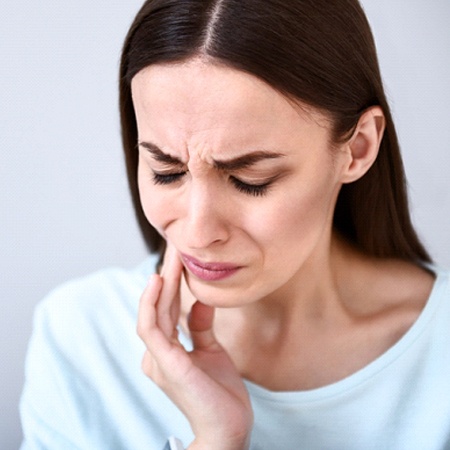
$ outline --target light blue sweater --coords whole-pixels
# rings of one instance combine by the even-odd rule
[[[114,269],[105,270],[88,277],[70,282],[52,292],[36,309],[33,335],[30,343],[26,366],[26,382],[20,406],[24,431],[23,450],[39,449],[56,450],[84,449],[88,450],[162,450],[170,435],[175,435],[187,446],[194,437],[186,419],[160,389],[143,374],[140,365],[145,347],[135,333],[138,301],[149,275],[153,270],[154,260],[150,259],[133,271]],[[361,370],[341,381],[322,388],[299,392],[272,392],[246,381],[255,413],[255,424],[252,437],[251,450],[450,450],[450,281],[447,272],[438,272],[433,291],[421,316],[401,340],[380,357]],[[188,349],[191,344],[186,336],[181,336]]]

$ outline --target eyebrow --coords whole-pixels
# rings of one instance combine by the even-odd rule
[[[276,152],[259,150],[260,151],[254,151],[238,157],[227,160],[214,160],[214,167],[219,170],[226,171],[235,171],[250,167],[260,161],[280,158],[286,156],[281,153]],[[139,145],[149,151],[157,161],[175,165],[185,165],[185,163],[178,158],[163,152],[159,147],[152,143],[146,142],[140,142]]]
[[[261,151],[256,151],[228,160],[214,160],[214,165],[218,170],[229,171],[233,171],[243,169],[251,166],[257,163],[257,162],[269,159],[274,159],[283,157],[284,155],[280,153],[260,150]]]
[[[157,161],[174,165],[184,165],[183,161],[176,157],[163,152],[159,147],[152,143],[146,142],[139,142],[139,146],[144,148],[150,152]]]

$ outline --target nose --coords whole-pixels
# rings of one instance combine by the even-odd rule
[[[206,183],[193,183],[190,188],[186,199],[181,200],[186,201],[185,208],[185,212],[181,228],[182,236],[188,248],[193,249],[203,249],[226,242],[229,238],[229,221],[227,215],[227,208],[225,195],[221,195],[221,191]]]

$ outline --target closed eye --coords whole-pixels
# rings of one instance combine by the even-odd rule
[[[166,185],[171,184],[181,179],[186,173],[187,172],[172,173],[166,174],[162,174],[155,172],[153,172],[153,180],[154,184],[159,185]]]
[[[231,175],[229,179],[232,184],[236,190],[245,194],[255,196],[262,196],[266,194],[273,180],[259,184],[253,184],[247,183]],[[172,184],[182,179],[187,172],[180,172],[174,173],[164,174],[153,172],[153,180],[154,184],[159,185],[167,185]]]
[[[244,193],[248,195],[258,196],[262,196],[266,194],[272,181],[270,181],[260,184],[252,184],[246,183],[232,176],[229,178],[231,182],[238,191]]]

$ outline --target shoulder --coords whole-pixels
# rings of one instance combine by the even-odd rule
[[[435,275],[435,280],[430,294],[425,307],[423,315],[431,321],[434,321],[433,328],[437,334],[442,336],[443,333],[450,337],[450,270],[443,269],[436,267],[430,267],[430,269]],[[448,349],[450,352],[450,347]]]
[[[132,316],[136,309],[139,299],[148,277],[154,270],[154,258],[150,257],[134,269],[126,269],[114,267],[106,268],[86,276],[69,281],[55,288],[39,303],[36,309],[36,317],[41,320],[44,316],[48,320],[53,320],[58,323],[65,320],[73,321],[79,319],[100,319],[105,316],[109,317],[126,312]]]
[[[38,304],[34,315],[33,332],[30,344],[28,360],[33,361],[33,355],[48,354],[48,358],[69,364],[79,368],[83,365],[85,369],[89,369],[89,362],[94,356],[99,359],[114,355],[115,359],[126,355],[130,347],[136,348],[138,344],[135,333],[138,304],[148,276],[154,269],[154,258],[150,257],[144,263],[133,269],[107,268],[86,276],[65,283],[53,290]]]

